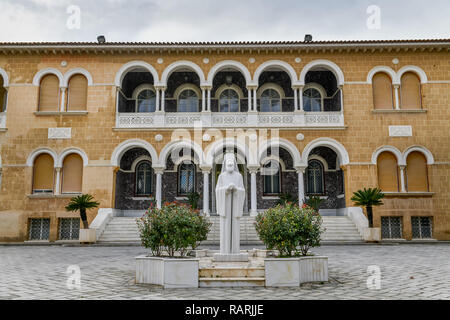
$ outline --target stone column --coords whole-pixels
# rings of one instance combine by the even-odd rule
[[[258,171],[259,167],[248,167],[249,171],[251,175],[251,201],[250,216],[256,216],[257,214],[257,190],[256,175]]]
[[[251,111],[252,109],[252,90],[251,88],[247,88],[248,92],[248,111]]]
[[[60,87],[61,95],[60,107],[60,111],[62,112],[66,111],[66,95],[67,87]]]
[[[339,86],[340,102],[340,112],[343,113],[343,108],[344,104],[343,97],[343,85],[341,85]]]
[[[397,83],[395,86],[394,84],[395,98],[395,102],[394,100],[395,105],[395,109],[398,110],[400,109],[399,100],[399,87],[400,87]]]
[[[208,88],[207,91],[207,109],[206,111],[210,112],[211,110],[211,88]]]
[[[206,168],[201,168],[201,169],[203,173],[203,212],[205,216],[209,216],[209,175],[211,170],[212,169],[208,167]]]
[[[208,111],[204,108],[206,108],[206,91],[205,87],[201,87],[202,99],[202,107],[201,111],[203,112]]]
[[[253,104],[252,108],[253,107],[252,111],[256,112],[257,110],[257,96],[256,94],[257,92],[255,87],[253,90]]]
[[[404,165],[399,165],[400,169],[400,176],[401,188],[401,192],[406,192],[405,182],[404,171],[404,169],[407,167]]]
[[[298,167],[296,169],[298,176],[298,198],[299,204],[301,207],[304,203],[305,196],[304,179],[304,173],[306,169],[305,167]]]
[[[303,88],[304,86],[302,85],[300,86],[299,87],[299,100],[298,109],[296,111],[302,112],[303,110]]]
[[[56,174],[55,185],[55,189],[54,191],[55,195],[60,195],[61,193],[61,167],[55,167]]]
[[[161,88],[161,99],[160,108],[160,112],[164,112],[165,110],[165,87],[163,88]]]
[[[294,110],[297,111],[298,109],[298,91],[297,87],[295,87],[293,88],[294,96]]]
[[[160,88],[155,88],[156,92],[155,110],[156,111],[160,110]]]
[[[164,169],[158,168],[154,169],[156,176],[156,189],[155,196],[157,204],[157,208],[160,209],[162,205],[162,176]]]

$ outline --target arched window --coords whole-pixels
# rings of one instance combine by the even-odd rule
[[[199,110],[199,99],[197,94],[194,90],[190,89],[184,89],[180,94],[178,100],[178,112],[198,112]]]
[[[379,72],[373,76],[372,81],[373,96],[374,108],[377,109],[393,109],[393,99],[392,84],[392,80],[387,74],[383,72]]]
[[[409,154],[407,158],[406,175],[407,191],[410,192],[428,191],[428,183],[427,166],[427,162],[425,157],[422,153],[417,151],[414,151]]]
[[[378,181],[379,188],[384,191],[397,192],[399,191],[398,182],[398,173],[397,158],[390,152],[387,151],[380,153],[377,159]]]
[[[144,89],[139,92],[137,96],[136,103],[136,112],[155,112],[156,110],[156,95],[154,91],[150,89]]]
[[[32,189],[33,193],[53,193],[54,175],[54,166],[53,157],[46,153],[42,154],[38,155],[34,161],[33,170],[33,185]]]
[[[139,196],[148,196],[152,194],[152,186],[153,170],[149,161],[141,161],[136,167],[136,177],[135,190],[135,194]]]
[[[7,95],[7,91],[4,87],[4,81],[3,77],[0,76],[0,113],[6,111]]]
[[[70,79],[68,85],[67,107],[67,111],[79,111],[86,110],[87,106],[87,94],[88,82],[85,76],[81,74],[74,74]]]
[[[261,112],[277,112],[281,111],[281,98],[279,92],[274,89],[266,89],[261,95],[260,100]]]
[[[195,165],[192,163],[181,163],[178,168],[178,194],[181,195],[187,195],[190,193],[195,191]]]
[[[319,90],[315,88],[309,88],[303,91],[303,111],[319,112],[323,110],[323,98]]]
[[[62,193],[81,193],[82,191],[83,164],[82,158],[78,154],[74,153],[68,155],[64,158],[62,170]]]
[[[239,96],[237,92],[235,90],[231,89],[225,89],[220,95],[219,102],[220,108],[220,112],[239,112]]]
[[[317,160],[311,160],[308,162],[307,175],[307,182],[308,194],[323,194],[324,192],[324,183],[323,166],[321,162]]]
[[[40,85],[39,98],[38,111],[59,111],[59,80],[57,76],[53,74],[48,74],[41,79]]]
[[[421,109],[421,88],[420,81],[418,77],[415,73],[411,72],[407,72],[402,75],[401,80],[401,88],[400,86],[401,93],[401,109]]]
[[[278,162],[274,160],[270,160],[270,161],[266,163],[263,167],[264,185],[264,194],[277,194],[281,193],[281,167]]]

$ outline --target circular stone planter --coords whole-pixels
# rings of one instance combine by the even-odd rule
[[[160,285],[166,288],[197,288],[199,284],[198,278],[199,274],[199,259],[193,258],[186,258],[152,257],[143,255],[135,258],[136,260],[136,283],[141,284],[147,284]]]

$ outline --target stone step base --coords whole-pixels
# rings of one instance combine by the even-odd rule
[[[244,278],[246,277],[232,277],[230,278],[199,278],[199,287],[261,287],[265,286],[265,277]]]
[[[242,267],[223,267],[219,268],[199,268],[199,278],[212,278],[216,279],[229,278],[264,278],[265,274],[265,270],[264,267],[240,268]]]

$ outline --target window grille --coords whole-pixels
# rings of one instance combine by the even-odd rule
[[[307,172],[307,188],[308,194],[323,194],[324,192],[323,173],[323,168],[320,162],[316,160],[311,160],[308,165]]]
[[[398,239],[402,238],[402,224],[401,217],[381,217],[381,230],[382,238],[393,239]]]
[[[79,239],[80,219],[78,218],[59,218],[59,240],[72,240]]]
[[[152,194],[152,183],[153,169],[151,168],[151,164],[147,161],[146,161],[139,163],[136,169],[136,189],[135,191],[136,195],[147,195],[147,196]]]
[[[281,169],[279,164],[277,161],[271,160],[263,167],[264,185],[264,194],[278,194],[281,192],[280,187],[280,169]]]
[[[432,238],[432,218],[430,217],[411,217],[412,227],[412,238]]]
[[[47,240],[49,239],[50,227],[50,219],[48,218],[31,218],[33,219],[29,219],[29,240]]]
[[[180,165],[178,175],[179,182],[178,183],[179,187],[178,194],[181,195],[187,195],[195,191],[195,168],[194,164],[190,163],[188,164],[184,163]]]

